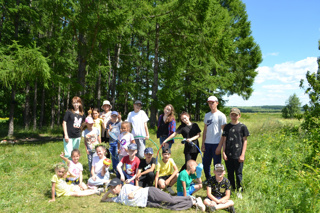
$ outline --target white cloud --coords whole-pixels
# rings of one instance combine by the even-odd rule
[[[265,58],[269,56],[278,56],[279,54],[279,52],[275,52],[271,53],[263,54],[263,58]]]

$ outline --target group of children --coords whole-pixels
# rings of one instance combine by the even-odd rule
[[[149,147],[145,148],[145,142],[149,137],[147,125],[148,118],[141,108],[141,101],[136,101],[134,105],[134,111],[129,114],[127,121],[122,121],[120,113],[111,110],[112,106],[109,101],[104,101],[102,108],[104,112],[100,113],[97,108],[90,110],[88,118],[84,116],[80,97],[74,97],[73,102],[73,109],[66,113],[63,124],[65,153],[59,155],[67,164],[60,163],[55,166],[55,174],[52,179],[52,197],[51,201],[55,201],[55,196],[83,196],[103,193],[104,189],[96,186],[110,186],[110,190],[103,196],[102,201],[108,201],[126,203],[120,200],[125,199],[128,204],[136,205],[137,202],[130,202],[136,199],[136,195],[143,196],[147,206],[179,210],[196,205],[203,211],[206,209],[212,211],[219,209],[227,209],[234,213],[233,203],[230,199],[231,189],[235,189],[234,172],[236,173],[237,186],[241,185],[242,178],[237,174],[242,173],[243,163],[247,144],[246,137],[250,135],[245,125],[239,122],[240,110],[232,107],[230,114],[231,122],[225,126],[221,140],[221,145],[223,149],[223,158],[226,164],[230,181],[224,177],[225,171],[223,164],[215,164],[214,176],[206,180],[207,196],[202,203],[201,198],[196,198],[192,196],[203,187],[201,179],[202,165],[196,163],[198,151],[194,146],[185,146],[185,165],[179,170],[171,156],[171,149],[167,145],[162,151],[162,159],[157,162],[153,155],[153,149]],[[161,142],[166,143],[172,139],[178,134],[182,134],[186,139],[186,144],[199,146],[198,139],[201,131],[197,124],[190,122],[190,115],[183,112],[180,116],[182,124],[176,131]],[[79,160],[80,155],[79,146],[79,138],[74,138],[85,125],[83,136],[87,153],[90,176],[87,185],[83,183],[82,173],[83,168]],[[101,141],[109,141],[109,154],[112,159],[112,171],[118,176],[110,181],[110,174],[109,169],[110,163],[106,157],[107,151],[105,144]],[[172,187],[177,182],[177,196],[190,197],[190,199],[184,200],[176,199]],[[150,189],[146,191],[148,195],[143,195],[141,187]],[[118,198],[108,199],[109,194],[116,194]],[[135,188],[122,190],[132,184]],[[163,195],[162,190],[167,190],[170,194]],[[164,202],[170,200],[167,196],[171,196],[171,200],[177,203]],[[185,208],[179,204],[185,202]],[[151,190],[153,195],[149,195]],[[160,194],[157,188],[161,190]],[[67,182],[72,183],[70,186]],[[70,150],[72,145],[72,153]]]

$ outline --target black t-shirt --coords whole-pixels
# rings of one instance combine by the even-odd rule
[[[229,180],[227,178],[223,177],[223,180],[220,182],[217,181],[215,176],[212,176],[208,181],[208,187],[211,187],[211,193],[214,197],[219,198],[221,198],[225,196],[226,195],[226,191],[231,189],[231,185]]]
[[[81,130],[80,128],[83,122],[85,122],[85,118],[86,118],[85,114],[81,115],[77,113],[73,113],[71,110],[67,110],[67,111],[65,114],[63,121],[67,122],[66,123],[67,131],[69,139],[70,138],[77,138],[81,137]],[[63,136],[64,138],[64,133]]]
[[[189,126],[184,123],[182,123],[178,128],[176,131],[177,134],[182,134],[183,137],[187,139],[195,136],[202,131],[200,129],[199,126],[195,123],[193,123]],[[193,146],[188,142],[185,143],[184,153],[198,153],[199,151],[197,147]],[[192,141],[195,144],[199,147],[199,143],[197,138],[196,140]]]
[[[156,159],[154,158],[152,158],[149,164],[146,163],[146,159],[141,159],[140,162],[139,167],[139,171],[141,168],[141,172],[143,172],[151,168],[152,164],[156,164]]]
[[[230,123],[225,126],[222,136],[226,136],[226,148],[225,152],[228,158],[233,159],[237,159],[241,156],[243,145],[243,137],[246,137],[250,135],[248,130],[246,126],[240,122],[238,124],[234,125]]]
[[[161,116],[160,119],[159,126],[157,132],[158,135],[161,136],[169,136],[169,132],[168,125],[169,127],[169,122],[167,123],[166,124],[163,120],[163,116]]]

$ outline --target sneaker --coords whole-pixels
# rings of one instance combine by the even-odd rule
[[[235,209],[234,206],[230,206],[229,208],[228,206],[228,211],[231,213],[235,213]]]
[[[175,192],[173,190],[170,186],[167,186],[166,189],[171,195],[175,195]]]
[[[207,205],[206,207],[208,212],[215,212],[216,210],[215,206],[211,206]]]
[[[196,198],[196,206],[201,209],[202,212],[204,212],[206,208],[206,207],[203,203],[201,197],[197,197],[199,198]]]

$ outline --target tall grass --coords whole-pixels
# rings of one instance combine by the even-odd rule
[[[251,135],[248,139],[248,145],[243,174],[243,182],[246,188],[241,200],[233,192],[231,198],[235,203],[236,212],[320,212],[319,196],[320,176],[319,168],[308,168],[309,157],[313,150],[308,144],[310,139],[306,138],[299,129],[300,122],[296,120],[283,120],[279,114],[258,114],[242,114],[241,122],[247,125]],[[61,161],[59,154],[63,149],[62,141],[52,142],[47,142],[40,143],[33,143],[9,145],[1,145],[0,158],[0,212],[110,212],[167,212],[167,210],[144,208],[134,208],[112,203],[100,203],[100,197],[96,195],[81,198],[69,197],[57,198],[55,203],[47,203],[50,198],[51,178],[54,173],[52,167],[54,163]],[[176,140],[172,150],[172,155],[179,168],[184,164],[183,146],[180,144],[180,140]],[[82,154],[80,161],[84,166],[84,177],[86,181],[89,175],[86,155]],[[154,130],[150,130],[151,134],[151,139],[158,143]],[[206,197],[205,189],[198,192],[197,196]],[[154,144],[148,140],[147,144],[155,149]],[[85,153],[83,142],[80,147],[81,152]],[[203,130],[203,121],[198,124]],[[194,208],[186,212],[195,212]],[[202,162],[199,156],[198,162]]]

